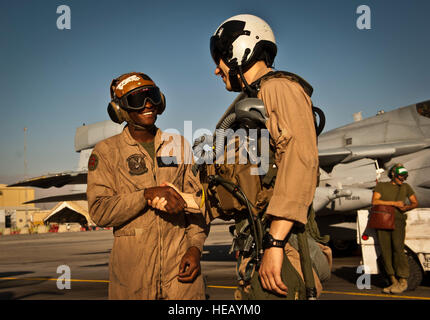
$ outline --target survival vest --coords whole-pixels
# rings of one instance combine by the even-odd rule
[[[257,211],[261,211],[266,208],[272,195],[277,172],[277,168],[275,164],[275,154],[274,149],[270,146],[268,158],[269,167],[267,173],[261,176],[255,175],[250,175],[251,168],[257,168],[257,165],[251,163],[243,164],[228,164],[225,156],[224,164],[207,165],[207,174],[212,175],[216,174],[228,181],[240,186],[250,202],[252,203]],[[209,207],[217,209],[211,211],[213,217],[229,220],[234,213],[246,209],[229,190],[227,190],[222,186],[218,186],[213,194],[212,203],[208,203]],[[271,71],[250,84],[241,99],[249,97],[257,97],[262,84],[265,81],[272,78],[286,78],[292,81],[299,83],[307,95],[311,97],[313,90],[311,85],[298,75],[284,71]],[[325,123],[324,113],[319,108],[312,105],[312,109],[314,116],[315,129],[317,134],[321,133]],[[320,120],[317,124],[317,116]],[[239,151],[237,147],[236,151]]]
[[[206,206],[212,219],[217,218],[228,220],[234,218],[235,223],[234,239],[231,250],[240,252],[237,268],[239,283],[251,283],[254,288],[260,288],[252,291],[251,296],[242,291],[241,294],[249,298],[266,299],[273,299],[274,295],[269,295],[259,287],[258,277],[255,273],[255,269],[258,263],[258,250],[255,246],[262,241],[261,235],[265,233],[268,226],[265,221],[265,212],[273,193],[277,171],[275,163],[275,150],[270,146],[269,153],[269,169],[265,175],[250,175],[251,168],[257,168],[257,164],[248,163],[244,164],[229,164],[225,155],[224,164],[206,165],[203,176],[209,177],[218,176],[233,186],[237,186],[240,191],[247,201],[248,205],[239,200],[233,193],[238,191],[220,184],[212,185],[203,179],[203,184],[206,190]],[[256,98],[263,82],[272,78],[286,78],[300,84],[307,95],[311,97],[313,89],[304,79],[292,73],[283,71],[272,71],[257,80],[246,88],[246,94],[242,94],[240,98]],[[291,290],[291,294],[296,294],[302,298],[308,295],[308,290],[297,272],[286,257],[284,257],[282,275]],[[312,105],[312,110],[314,114],[315,129],[318,137],[324,127],[325,119],[323,112],[318,108]],[[260,223],[257,228],[261,239],[255,239],[255,226],[249,217],[249,210]],[[310,287],[314,289],[313,276],[308,262],[307,276]],[[235,151],[239,152],[239,141],[233,140]],[[300,234],[303,238],[305,234],[301,230]],[[286,298],[294,299],[293,295]],[[315,120],[319,116],[319,123]],[[228,117],[228,112],[224,115]]]

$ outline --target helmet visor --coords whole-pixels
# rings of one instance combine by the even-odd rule
[[[154,86],[148,86],[146,87],[140,87],[133,90],[128,93],[121,98],[121,103],[123,108],[129,111],[135,111],[140,110],[145,108],[145,104],[149,101],[155,106],[161,105],[162,101],[161,94],[159,88]]]
[[[227,66],[232,58],[233,54],[233,48],[232,44],[237,38],[243,35],[249,36],[250,34],[249,30],[244,30],[245,26],[245,21],[233,20],[226,22],[219,27],[215,35],[212,36],[210,40],[210,49],[212,57],[216,64],[219,64],[220,59],[223,59]],[[240,61],[237,62],[240,63]]]
[[[212,58],[217,65],[219,64],[222,54],[222,50],[220,44],[220,40],[218,36],[212,36],[210,40],[210,50]]]

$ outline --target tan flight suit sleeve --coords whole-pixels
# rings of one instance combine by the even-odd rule
[[[204,195],[198,172],[195,176],[192,171],[193,159],[190,146],[184,139],[184,160],[185,164],[183,192],[192,194],[195,201],[200,208],[199,210],[188,208],[185,210],[189,212],[186,216],[188,224],[186,230],[186,234],[189,241],[190,245],[199,248],[200,252],[203,253],[203,246],[209,232],[209,226],[206,222],[205,215]]]
[[[276,162],[278,170],[272,198],[267,209],[266,213],[270,215],[304,223],[307,223],[307,210],[313,199],[316,186],[318,167],[318,154],[313,116],[310,99],[299,84],[284,78],[272,78],[263,83],[259,95],[265,105],[269,118],[266,124],[276,148]]]
[[[87,195],[90,217],[98,226],[105,227],[117,227],[122,225],[135,217],[146,207],[147,203],[144,197],[144,190],[123,194],[118,194],[115,187],[113,172],[118,169],[112,168],[111,164],[106,160],[105,153],[100,151],[97,144],[92,153],[97,157],[97,164],[94,170],[88,170]]]

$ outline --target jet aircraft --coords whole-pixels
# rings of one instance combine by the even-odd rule
[[[334,225],[336,213],[340,213],[340,222],[345,222],[345,214],[352,213],[353,218],[350,222],[355,223],[355,211],[371,206],[372,189],[378,181],[388,181],[386,170],[396,163],[403,163],[409,172],[408,182],[415,191],[421,207],[430,207],[430,100],[403,107],[387,112],[379,111],[377,115],[366,119],[357,118],[353,123],[322,133],[318,139],[318,143],[320,167],[320,181],[316,191],[313,206],[323,221],[325,216],[330,216],[328,224]],[[75,188],[73,193],[33,200],[32,203],[72,200],[86,200],[86,193],[87,163],[92,150],[97,142],[121,132],[124,127],[109,120],[77,127],[75,138],[75,151],[80,153],[78,170],[45,175],[16,183],[9,186],[29,186],[42,188],[61,187],[67,184],[74,184]]]

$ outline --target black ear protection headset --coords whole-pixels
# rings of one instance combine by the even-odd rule
[[[111,100],[108,104],[107,111],[111,120],[116,123],[120,124],[125,121],[135,126],[139,127],[130,117],[128,113],[125,109],[121,107],[121,99],[117,95],[117,87],[120,82],[129,77],[134,75],[142,79],[143,86],[152,86],[157,88],[155,84],[150,77],[143,73],[132,72],[120,76],[112,80],[110,87],[110,92]],[[164,95],[160,90],[161,103],[157,105],[157,114],[161,115],[164,111],[166,106],[166,100]],[[127,91],[123,96],[128,93]],[[129,91],[129,92],[135,89],[135,88]]]

